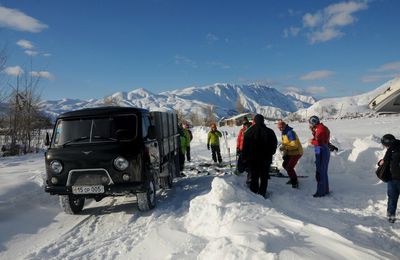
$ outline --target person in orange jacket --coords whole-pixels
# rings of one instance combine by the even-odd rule
[[[249,126],[251,126],[251,124],[248,120],[246,121],[244,120],[243,126],[240,130],[237,139],[237,146],[236,150],[237,162],[237,171],[241,173],[245,171],[244,170],[245,167],[242,161],[242,154],[244,138],[244,135]]]

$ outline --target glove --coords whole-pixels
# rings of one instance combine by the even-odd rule
[[[207,144],[207,149],[210,150],[210,146],[211,145]]]

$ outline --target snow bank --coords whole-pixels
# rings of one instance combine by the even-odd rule
[[[319,259],[322,255],[326,258],[338,258],[357,259],[366,258],[371,259],[380,258],[373,251],[355,245],[350,241],[340,235],[325,228],[294,219],[276,211],[272,202],[252,193],[244,185],[244,178],[231,177],[215,178],[212,183],[211,191],[205,195],[194,198],[190,203],[189,212],[184,221],[187,232],[209,241],[199,255],[198,259],[272,259],[285,258]],[[272,201],[274,200],[274,194],[272,194]]]
[[[232,176],[224,178],[214,178],[211,190],[208,194],[194,198],[190,203],[189,212],[184,222],[186,228],[188,232],[200,237],[206,238],[209,242],[199,255],[199,259],[215,259],[219,258],[228,259],[245,259],[248,257],[255,259],[273,259],[274,255],[266,252],[266,246],[259,233],[259,228],[248,224],[257,213],[259,208],[264,212],[271,210],[269,209],[260,207],[263,203],[268,203],[261,197],[250,193],[247,188],[242,186],[243,180]],[[247,214],[252,214],[249,219]],[[257,205],[255,208],[249,205]]]

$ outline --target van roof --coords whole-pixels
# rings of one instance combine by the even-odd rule
[[[102,116],[105,115],[121,114],[132,113],[149,112],[148,110],[140,108],[130,107],[98,107],[96,108],[89,108],[78,110],[68,112],[61,114],[58,118],[82,117]]]

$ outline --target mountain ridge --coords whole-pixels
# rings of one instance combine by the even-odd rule
[[[236,108],[238,101],[245,110],[263,114],[264,116],[273,118],[284,117],[291,113],[296,111],[301,108],[307,108],[316,102],[315,98],[297,93],[283,93],[270,86],[254,83],[252,84],[240,85],[225,83],[215,83],[215,84],[197,87],[194,86],[176,90],[166,91],[156,94],[144,88],[138,88],[127,92],[123,91],[116,92],[102,99],[80,100],[82,99],[67,99],[43,101],[39,104],[42,111],[54,118],[58,115],[68,111],[105,105],[135,106],[152,110],[174,110],[181,111],[186,117],[192,113],[196,113],[201,117],[205,117],[209,105],[213,107],[216,118],[228,117],[237,113]]]

